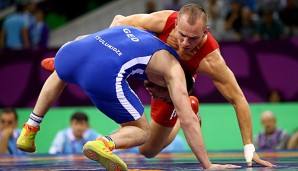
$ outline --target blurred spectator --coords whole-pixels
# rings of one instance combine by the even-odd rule
[[[257,10],[258,5],[257,0],[238,0],[240,3],[242,7],[250,8],[248,9],[253,12],[254,12],[258,11]]]
[[[239,34],[239,39],[242,40],[254,39],[256,35],[256,30],[257,24],[254,20],[252,16],[253,14],[251,10],[247,7],[243,7],[241,10],[241,19],[240,28],[237,33]]]
[[[285,0],[258,0],[258,10],[261,12],[265,10],[270,10],[274,13],[276,14],[279,10],[285,6]]]
[[[42,10],[41,9],[37,9],[34,14],[35,14],[36,22],[32,25],[29,27],[30,39],[31,46],[34,48],[41,48],[43,49],[47,47],[47,45],[49,37],[49,29],[48,25],[44,22],[44,14]]]
[[[265,10],[264,12],[263,10],[262,18],[258,24],[257,33],[258,38],[266,40],[275,39],[280,39],[285,37],[284,26],[282,22],[278,19],[275,19],[273,16],[273,11],[269,10]]]
[[[146,5],[146,11],[144,11],[148,14],[149,14],[156,11],[156,2],[155,4],[154,0],[147,0]]]
[[[298,128],[296,131],[291,137],[287,145],[287,148],[290,149],[298,149]]]
[[[0,134],[0,154],[7,154],[16,155],[25,154],[25,152],[21,151],[18,148],[17,150],[16,143],[18,137],[19,137],[21,130],[19,129],[17,129],[18,121],[18,116],[14,108],[3,108],[1,112]]]
[[[24,16],[24,6],[20,4],[18,4],[16,8],[16,12],[10,15],[4,20],[1,32],[0,48],[19,49],[25,48],[29,48],[29,41],[28,24]]]
[[[31,1],[30,1],[26,3],[24,9],[24,15],[29,28],[33,25],[35,24],[36,20],[35,16],[34,14],[37,9],[37,7],[36,3],[35,3]]]
[[[278,129],[276,126],[276,118],[273,113],[272,111],[266,111],[261,114],[261,121],[264,128],[264,131],[258,134],[255,139],[254,142],[256,148],[262,150],[282,150],[287,148],[287,144],[289,140],[290,136],[285,130]]]
[[[164,5],[164,10],[172,10],[179,11],[183,5],[180,1],[181,0],[167,0]]]
[[[239,40],[239,34],[236,34],[239,32],[241,25],[241,7],[238,1],[237,0],[233,0],[230,5],[230,12],[229,10],[226,17],[225,28],[226,32],[224,36],[224,39],[227,40]]]
[[[283,99],[280,91],[275,89],[271,91],[270,92],[268,98],[268,102],[273,103],[278,103],[283,101]]]
[[[8,7],[13,4],[15,0],[1,0],[0,3],[0,10],[3,9],[7,8]]]
[[[224,9],[227,9],[227,1],[221,0],[210,0],[208,1],[203,1],[203,4],[202,4],[207,13],[208,17],[208,21],[207,25],[210,27],[210,31],[215,38],[219,41],[221,40],[225,30],[221,29],[225,26],[224,16],[226,16],[227,10]]]
[[[279,12],[279,14],[280,18],[285,25],[286,26],[286,30],[289,36],[291,36],[296,32],[294,31],[298,32],[297,30],[298,22],[298,8],[295,4],[294,0],[287,0],[286,7]],[[296,34],[298,34],[297,32]]]
[[[87,141],[91,141],[99,137],[100,135],[94,130],[89,127],[88,118],[88,117],[85,113],[81,112],[76,112],[71,116],[70,127],[62,130],[57,133],[55,137],[49,150],[50,155],[51,154],[82,154],[82,148]]]

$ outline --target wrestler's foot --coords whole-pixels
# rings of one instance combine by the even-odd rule
[[[114,149],[113,145],[112,147],[110,141],[108,141],[102,138],[100,138],[93,141],[89,141],[84,145],[83,150],[84,155],[88,158],[92,160],[96,161],[102,165],[109,171],[126,171],[128,170],[127,166],[117,155],[113,154],[112,150]]]
[[[35,127],[27,124],[26,122],[23,126],[23,128],[20,135],[17,140],[17,148],[23,151],[28,152],[34,152],[36,151],[36,147],[34,142],[37,131],[39,131],[40,128],[39,127]]]
[[[42,60],[41,65],[43,68],[51,72],[53,72],[55,69],[54,64],[55,58],[53,57],[51,58],[46,58]]]

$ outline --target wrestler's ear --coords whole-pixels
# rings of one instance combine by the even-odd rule
[[[210,28],[208,27],[207,26],[204,30],[204,36],[207,35],[208,31],[209,33]]]

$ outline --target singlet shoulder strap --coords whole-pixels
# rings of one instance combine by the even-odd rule
[[[167,39],[172,30],[174,29],[175,25],[175,20],[176,20],[178,16],[178,12],[176,11],[174,12],[169,16],[167,20],[164,28],[162,32],[163,33],[161,33],[156,36],[164,42],[166,42]]]

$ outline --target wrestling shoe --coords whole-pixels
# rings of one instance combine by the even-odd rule
[[[194,112],[197,116],[199,120],[200,124],[200,126],[202,126],[202,122],[199,111],[199,100],[194,96],[189,96],[190,100],[191,106]]]
[[[49,58],[46,58],[42,60],[41,65],[45,70],[52,72],[54,72],[55,69],[54,64],[55,58],[53,57]]]
[[[199,103],[198,99],[194,96],[189,96],[191,104],[191,106],[195,114],[199,113],[198,112],[199,107]]]
[[[114,146],[112,141],[108,141],[102,138],[99,138],[93,141],[89,141],[84,145],[83,150],[84,155],[88,158],[92,160],[96,161],[102,165],[108,170],[106,171],[126,171],[128,170],[127,166],[117,155],[113,154],[112,150],[114,149]]]
[[[40,128],[38,127],[31,126],[26,123],[23,126],[23,128],[20,135],[17,140],[17,148],[23,151],[28,152],[34,152],[36,151],[36,147],[34,142],[37,131],[39,131]]]

